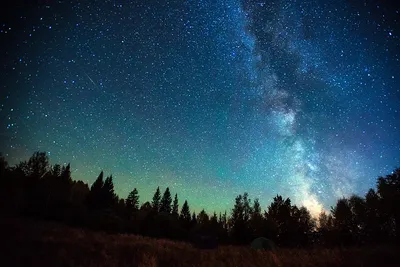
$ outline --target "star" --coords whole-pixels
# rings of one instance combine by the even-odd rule
[[[398,102],[399,66],[397,15],[399,8],[376,7],[369,3],[352,5],[343,0],[327,3],[320,1],[221,1],[203,0],[168,2],[129,1],[123,4],[111,1],[84,4],[74,1],[54,1],[43,7],[15,8],[0,18],[1,54],[2,62],[0,76],[0,149],[11,165],[27,159],[35,151],[47,151],[52,164],[71,162],[72,177],[93,183],[100,171],[113,174],[116,192],[124,199],[135,186],[144,200],[149,200],[157,187],[166,188],[188,200],[195,211],[230,211],[236,195],[248,192],[251,198],[259,198],[264,209],[278,193],[291,198],[294,204],[305,206],[314,214],[333,205],[337,198],[355,193],[363,195],[376,184],[374,179],[398,164],[400,147]],[[383,17],[382,9],[388,10]]]

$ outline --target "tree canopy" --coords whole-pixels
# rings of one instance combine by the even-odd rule
[[[2,213],[48,220],[54,220],[77,226],[87,227],[99,230],[123,233],[137,233],[145,235],[183,240],[191,240],[192,236],[213,236],[218,238],[220,242],[234,244],[249,244],[258,237],[264,237],[283,247],[304,247],[314,245],[327,246],[386,243],[400,243],[400,206],[393,203],[400,203],[400,169],[377,179],[377,187],[366,192],[365,196],[353,195],[339,199],[329,212],[323,210],[318,218],[313,218],[307,208],[294,205],[291,200],[278,194],[273,198],[271,203],[263,209],[258,199],[251,200],[248,193],[240,194],[234,198],[234,205],[230,212],[208,214],[205,210],[191,211],[186,199],[179,210],[178,193],[172,194],[169,187],[164,185],[165,190],[162,196],[159,185],[150,201],[145,201],[140,205],[138,188],[133,188],[124,200],[116,194],[112,174],[105,178],[102,170],[90,186],[84,182],[73,179],[70,164],[62,165],[58,164],[50,165],[47,152],[35,152],[29,159],[13,166],[9,166],[5,158],[0,153],[0,198],[0,207]]]

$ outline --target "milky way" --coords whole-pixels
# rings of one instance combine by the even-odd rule
[[[297,204],[307,206],[314,214],[333,205],[336,199],[353,193],[362,194],[375,185],[376,178],[392,171],[399,163],[400,146],[399,85],[399,8],[379,1],[219,1],[211,0],[189,1],[41,1],[40,5],[19,6],[5,11],[1,20],[1,40],[0,149],[11,164],[27,159],[35,150],[47,151],[52,163],[72,163],[74,179],[81,179],[91,184],[101,170],[113,175],[117,193],[123,198],[136,186],[143,201],[149,200],[158,184],[162,190],[168,186],[196,210],[203,208],[210,212],[229,210],[236,195],[247,191],[252,199],[259,197],[264,209],[277,193],[290,198]]]

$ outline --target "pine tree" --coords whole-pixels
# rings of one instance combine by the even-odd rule
[[[64,206],[67,205],[67,204],[73,183],[71,177],[70,164],[69,164],[65,167],[63,166],[60,173],[57,177],[58,177],[57,181],[54,185],[53,189],[57,196],[53,198],[56,203],[58,203],[57,205],[66,207]]]
[[[244,210],[243,218],[246,223],[248,222],[252,213],[251,201],[248,197],[248,193],[245,192],[243,196],[243,212]]]
[[[175,196],[173,203],[172,210],[172,215],[174,215],[176,217],[180,216],[179,215],[178,213],[179,211],[178,198],[176,193]]]
[[[102,170],[98,177],[92,185],[90,189],[93,192],[100,192],[104,184],[103,178],[104,174]]]
[[[117,199],[117,197],[114,191],[114,188],[112,176],[111,174],[110,176],[106,178],[102,189],[103,205],[104,205],[103,208],[110,208],[116,203]]]
[[[230,220],[230,226],[232,230],[232,235],[236,241],[240,243],[244,241],[245,230],[244,211],[243,201],[243,197],[242,195],[238,195],[235,199],[235,204],[233,209],[232,210],[232,214]]]
[[[126,200],[126,206],[128,211],[130,215],[134,212],[138,210],[139,210],[139,197],[138,192],[136,188],[134,188],[129,194]]]
[[[222,226],[218,221],[218,217],[216,213],[217,212],[214,212],[209,221],[209,231],[214,235],[219,235],[221,232]]]
[[[181,220],[185,221],[186,222],[190,222],[191,218],[190,209],[187,201],[186,199],[182,207],[180,215]]]
[[[220,213],[219,223],[222,227],[223,229],[227,230],[228,228],[227,222],[228,222],[227,216],[227,212],[226,211],[222,214]]]
[[[159,187],[158,186],[152,200],[152,206],[154,211],[158,212],[160,208],[160,202],[161,196]]]
[[[88,207],[91,209],[96,210],[102,207],[102,191],[104,184],[103,178],[104,174],[102,170],[98,177],[95,181],[90,187],[90,191],[87,197]]]
[[[245,192],[243,195],[238,195],[235,199],[235,203],[234,207],[232,211],[231,224],[232,230],[232,234],[236,240],[236,241],[240,243],[247,242],[251,236],[250,235],[249,223],[251,216],[252,212],[251,201],[248,197],[248,193]]]
[[[253,203],[252,212],[250,217],[249,226],[251,231],[250,231],[253,237],[261,236],[263,233],[264,224],[264,220],[261,213],[261,207],[258,198],[256,198]]]
[[[194,229],[198,224],[197,216],[195,212],[193,212],[191,217],[189,221],[183,221],[183,225],[188,229]]]
[[[192,215],[191,220],[192,224],[195,224],[193,225],[197,224],[197,216],[195,212],[193,212]]]
[[[253,203],[252,213],[252,217],[255,217],[262,216],[261,213],[261,207],[259,201],[259,200],[260,199],[256,198]]]
[[[60,176],[62,179],[63,180],[68,182],[72,182],[71,175],[70,167],[70,163],[67,163],[69,164],[65,167],[63,167],[61,172]]]
[[[205,226],[209,223],[209,219],[210,220],[208,215],[205,211],[203,208],[197,216],[197,223],[201,224],[201,225]]]
[[[169,188],[167,187],[165,191],[161,200],[160,207],[160,212],[171,213],[171,204],[172,200]]]

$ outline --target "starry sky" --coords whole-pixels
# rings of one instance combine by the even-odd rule
[[[142,201],[150,200],[157,186],[163,191],[167,185],[182,200],[187,199],[191,208],[198,211],[204,207],[207,212],[230,210],[237,195],[247,191],[252,199],[258,197],[264,209],[277,193],[290,198],[296,205],[305,205],[315,215],[323,208],[329,210],[337,198],[354,193],[364,195],[368,189],[375,186],[376,177],[390,173],[400,164],[400,85],[399,5],[389,5],[390,1],[298,0],[255,1],[227,0],[90,1],[16,0],[4,5],[0,19],[1,64],[0,79],[0,150],[11,165],[29,158],[34,151],[46,151],[52,163],[71,163],[74,178],[92,183],[101,170],[113,175],[116,192],[124,199],[134,187],[138,188]]]

